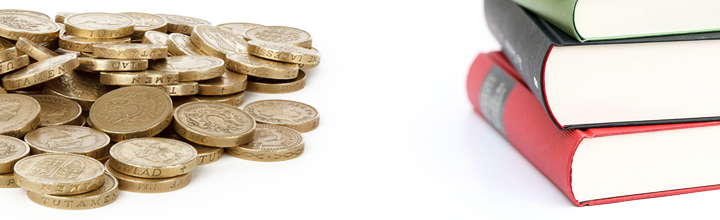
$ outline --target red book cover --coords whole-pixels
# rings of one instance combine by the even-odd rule
[[[547,114],[541,104],[529,89],[522,82],[520,76],[500,51],[491,53],[478,55],[470,68],[467,80],[467,93],[475,111],[493,126],[501,134],[528,160],[553,183],[577,206],[595,205],[641,199],[720,189],[720,185],[715,185],[680,189],[585,201],[578,201],[573,194],[571,172],[571,167],[573,158],[578,145],[585,139],[607,136],[699,127],[714,126],[720,125],[720,122],[707,122],[600,128],[581,130],[559,130]]]

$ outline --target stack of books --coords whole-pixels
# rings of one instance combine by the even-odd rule
[[[720,20],[716,16],[720,1],[708,0],[668,1],[626,0],[485,0],[485,12],[489,28],[502,47],[502,52],[481,53],[471,66],[467,81],[468,96],[476,111],[483,117],[577,206],[593,205],[720,189]]]

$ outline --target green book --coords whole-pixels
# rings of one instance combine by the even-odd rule
[[[714,0],[585,0],[511,0],[521,6],[533,12],[581,42],[654,36],[716,31],[720,31],[720,21],[717,17],[720,1]]]

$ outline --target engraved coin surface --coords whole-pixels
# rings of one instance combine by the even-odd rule
[[[148,44],[139,44],[132,43],[128,44],[102,44],[94,45],[93,51],[93,55],[100,58],[121,59],[159,59],[166,58],[168,53],[167,46],[162,45]]]
[[[257,161],[269,162],[289,160],[300,156],[304,151],[304,141],[300,133],[292,129],[282,126],[266,124],[258,124],[256,132],[253,141],[247,144],[235,147],[226,148],[226,151],[229,155],[243,159]]]
[[[68,34],[80,37],[89,38],[118,38],[130,36],[134,31],[134,27],[135,23],[133,19],[126,15],[107,13],[83,13],[81,14],[77,14],[67,17],[65,21],[65,29]]]
[[[146,138],[137,138],[123,141],[113,145],[110,151],[111,158],[109,161],[111,166],[117,171],[132,176],[146,178],[167,178],[177,176],[191,172],[197,164],[197,151],[190,145],[181,141],[166,138],[148,137]]]
[[[24,138],[27,143],[31,146],[33,154],[48,153],[70,153],[83,155],[97,159],[100,159],[108,156],[108,149],[106,148],[110,142],[110,138],[107,134],[91,128],[71,125],[62,125],[58,126],[44,127],[29,132]]]
[[[205,56],[181,56],[169,57],[164,60],[160,60],[151,64],[149,68],[156,70],[175,71],[179,73],[179,81],[196,81],[216,78],[222,75],[225,69],[224,64],[225,66],[224,60],[215,57]]]
[[[303,30],[295,28],[290,27],[278,26],[264,26],[262,27],[257,27],[247,30],[243,35],[250,40],[257,40],[275,43],[297,46],[307,48],[312,48],[312,39],[311,35],[307,32]]]
[[[131,38],[136,39],[142,39],[145,33],[149,31],[167,32],[167,23],[166,19],[162,17],[157,15],[144,13],[134,12],[126,12],[124,13],[120,13],[118,14],[126,15],[132,18],[135,23],[134,28],[134,32],[131,36]]]
[[[58,54],[49,49],[34,42],[24,37],[20,37],[16,43],[16,48],[20,51],[35,59],[36,60],[41,61],[53,57],[58,56]]]
[[[168,50],[171,53],[175,56],[198,55],[205,55],[205,53],[200,50],[196,45],[191,42],[191,37],[184,34],[171,33],[167,42]]]
[[[0,188],[20,188],[16,183],[14,176],[14,173],[11,172],[11,173],[0,174]]]
[[[245,52],[239,53],[231,53],[226,56],[226,67],[233,71],[245,74],[258,77],[276,79],[293,79],[297,77],[299,70],[298,64],[286,63],[264,59],[253,56]]]
[[[301,64],[317,64],[319,59],[320,54],[316,51],[301,47],[283,44],[267,42],[256,40],[248,42],[247,51],[249,54],[263,58],[283,62]]]
[[[146,31],[144,35],[142,41],[142,43],[147,44],[166,45],[169,38],[169,35],[163,32],[153,31]]]
[[[29,65],[30,61],[28,55],[23,55],[12,58],[11,58],[3,62],[0,62],[0,74],[3,74],[18,70]],[[14,47],[6,50],[0,51],[1,52],[9,52],[5,54],[7,55],[11,55],[13,56],[17,54],[17,52]]]
[[[5,13],[16,13],[30,15],[42,18],[49,20],[52,20],[51,17],[46,14],[40,12],[27,10],[11,9],[0,9],[0,14]]]
[[[16,137],[21,137],[31,130],[36,129],[40,122],[40,104],[34,99],[28,96],[15,94],[0,94],[0,134]]]
[[[40,127],[70,124],[79,125],[82,109],[79,104],[69,99],[60,96],[50,95],[35,94],[29,96],[38,101],[41,107],[40,118]]]
[[[202,102],[190,102],[176,108],[175,111],[176,116],[174,126],[177,133],[192,142],[208,146],[219,147],[231,147],[247,143],[252,140],[252,135],[255,129],[256,123],[250,115],[237,107],[226,104]]]
[[[59,47],[73,51],[86,52],[92,53],[94,49],[93,45],[102,44],[110,44],[127,43],[131,43],[131,37],[113,38],[86,38],[78,37],[70,35],[62,35],[59,39]]]
[[[100,97],[109,91],[111,88],[100,83],[99,78],[94,74],[77,71],[73,71],[43,84],[44,88],[43,93],[61,96],[70,99],[79,103],[84,110],[89,110],[93,103]]]
[[[216,27],[226,30],[235,34],[239,36],[243,36],[245,32],[249,29],[257,27],[263,27],[264,25],[257,24],[251,23],[227,23],[218,25]]]
[[[167,19],[168,25],[168,32],[176,33],[180,33],[190,35],[193,31],[194,27],[198,25],[211,25],[211,23],[207,21],[193,17],[177,15],[163,14],[158,15]]]
[[[211,147],[205,146],[188,141],[171,129],[166,129],[156,137],[159,137],[182,141],[189,144],[196,149],[197,153],[197,165],[203,165],[215,162],[222,158],[224,152],[223,148]]]
[[[239,93],[227,95],[217,95],[209,96],[199,95],[193,96],[193,101],[219,103],[228,104],[232,106],[239,107],[244,103],[244,96],[245,92],[241,92]]]
[[[43,83],[67,73],[72,72],[74,68],[78,67],[79,63],[76,55],[72,54],[66,54],[43,60],[29,65],[24,69],[10,74],[3,77],[2,81],[6,90],[14,90],[24,88]]]
[[[219,77],[212,79],[198,82],[199,90],[198,94],[203,95],[225,95],[238,93],[245,90],[247,83],[247,76],[244,74],[236,73],[229,70],[225,69],[224,73]]]
[[[93,128],[97,129],[106,133],[110,136],[112,141],[121,141],[127,139],[139,137],[150,137],[157,134],[170,124],[172,117],[172,102],[169,96],[162,91],[154,88],[137,86],[130,86],[117,89],[107,93],[98,99],[93,105],[89,113],[89,118],[92,123]]]
[[[0,36],[8,39],[17,40],[21,37],[24,37],[35,42],[48,42],[55,39],[59,36],[60,28],[55,22],[45,18],[23,13],[11,12],[6,12],[4,13],[0,13]]]
[[[251,115],[258,123],[279,125],[291,128],[299,132],[307,132],[315,129],[319,124],[319,113],[315,108],[307,104],[299,102],[286,100],[261,100],[246,104],[243,109]]]
[[[151,70],[144,70],[146,71],[126,72],[100,72],[100,81],[102,84],[109,85],[128,86],[137,85],[173,85],[178,84],[179,74],[175,71]]]
[[[121,190],[140,193],[160,193],[169,192],[181,189],[188,185],[191,181],[192,177],[192,172],[175,177],[167,178],[140,178],[127,175],[119,172],[110,166],[109,161],[105,163],[106,170],[118,180],[119,184],[119,189]]]
[[[4,135],[0,135],[0,174],[9,173],[13,173],[13,167],[17,161],[30,154],[30,149],[28,145],[20,139]]]
[[[209,55],[223,59],[230,53],[246,51],[247,42],[241,37],[223,29],[217,27],[206,25],[196,26],[191,36],[192,42],[196,44],[202,51]]]
[[[94,159],[89,157],[73,154],[60,154],[50,153],[48,154],[42,154],[26,157],[17,162],[14,168],[17,184],[21,187],[27,190],[45,194],[64,195],[75,195],[91,191],[96,189],[103,185],[104,181],[104,169],[101,163]]]
[[[130,60],[108,59],[100,59],[84,57],[78,58],[79,66],[75,69],[85,71],[140,71],[148,69],[148,60]]]
[[[65,196],[49,195],[28,191],[27,194],[28,198],[37,204],[47,207],[65,210],[83,210],[96,208],[108,205],[116,200],[118,195],[118,181],[115,177],[108,173],[103,174],[104,179],[103,184],[99,189],[78,195]]]
[[[151,87],[160,89],[166,93],[170,96],[188,96],[197,94],[199,89],[198,88],[198,83],[196,82],[181,82],[175,85],[169,85],[151,86]]]

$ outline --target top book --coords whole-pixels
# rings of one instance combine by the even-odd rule
[[[714,0],[512,0],[516,3],[533,12],[581,42],[590,41],[656,36],[715,31],[720,31],[720,19],[717,19],[717,10],[720,6],[720,1]]]

